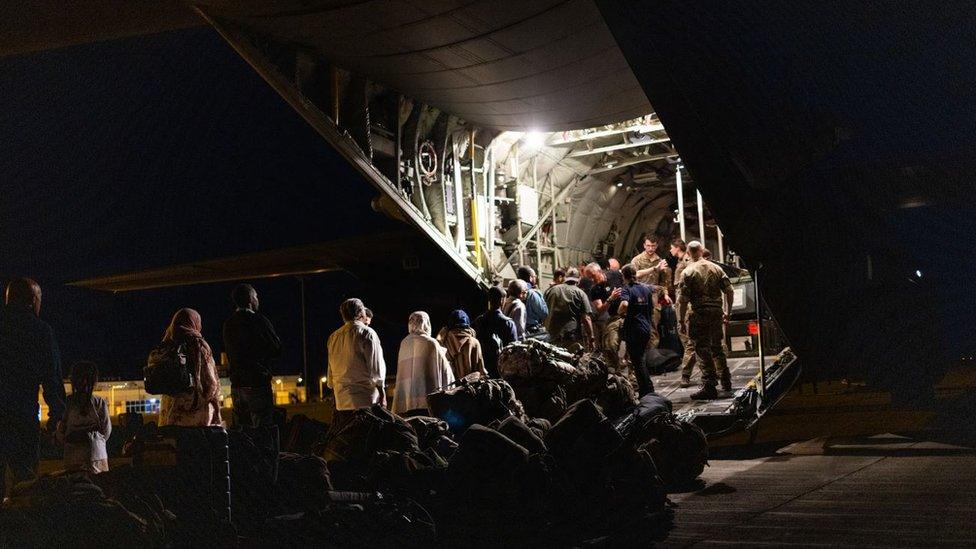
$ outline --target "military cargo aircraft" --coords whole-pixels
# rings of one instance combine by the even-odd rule
[[[80,5],[20,3],[1,24],[2,55],[208,24],[379,191],[373,207],[412,226],[412,232],[379,243],[351,240],[239,258],[216,258],[209,262],[79,281],[80,286],[120,291],[182,283],[359,268],[392,259],[408,269],[430,253],[476,290],[514,276],[515,265],[534,265],[545,287],[556,267],[615,257],[625,262],[639,251],[643,237],[701,239],[715,256],[750,272],[738,285],[745,340],[752,356],[734,360],[743,378],[756,385],[705,409],[688,402],[691,413],[722,416],[717,429],[748,425],[775,403],[797,378],[799,357],[807,371],[834,378],[861,377],[921,406],[958,348],[948,344],[926,258],[916,220],[962,205],[971,186],[976,70],[973,63],[972,6],[849,3],[838,6],[557,0],[531,2],[270,0],[139,3],[101,0]],[[366,258],[362,249],[411,249],[411,253]],[[764,350],[762,337],[784,342]],[[774,358],[787,339],[791,350]],[[771,310],[783,334],[772,327]]]

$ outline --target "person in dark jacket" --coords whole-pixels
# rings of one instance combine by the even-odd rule
[[[239,284],[233,291],[231,296],[236,309],[223,325],[224,350],[228,356],[235,424],[239,427],[265,427],[273,425],[274,398],[271,385],[271,366],[281,353],[280,341],[270,321],[258,312],[259,302],[256,290],[248,284]]]
[[[634,264],[627,264],[621,270],[625,283],[620,292],[618,314],[625,319],[622,328],[622,338],[625,342],[631,365],[638,383],[638,395],[643,396],[654,391],[654,385],[643,359],[653,328],[653,311],[655,298],[658,288],[638,282],[638,272]]]
[[[27,278],[19,278],[11,281],[6,288],[5,301],[6,305],[0,313],[0,501],[4,495],[4,471],[9,467],[15,482],[29,479],[36,475],[39,456],[39,414],[38,387],[42,385],[44,398],[48,406],[47,431],[55,432],[65,412],[65,393],[58,347],[51,327],[38,317],[41,304],[41,289],[35,281]]]
[[[537,277],[534,269],[528,266],[520,266],[517,272],[517,278],[525,282],[528,288],[526,298],[523,300],[526,308],[526,330],[530,333],[537,333],[544,327],[543,324],[549,313],[548,306],[542,293],[537,287]]]
[[[516,324],[508,317],[503,314],[501,310],[506,291],[496,285],[488,289],[488,311],[476,318],[472,324],[481,345],[485,368],[489,376],[495,378],[499,377],[497,365],[500,350],[517,339]]]

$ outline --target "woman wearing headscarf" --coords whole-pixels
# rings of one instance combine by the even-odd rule
[[[456,310],[451,312],[448,318],[446,327],[441,330],[438,335],[438,340],[446,349],[446,355],[456,379],[460,379],[473,372],[480,372],[482,376],[488,377],[485,367],[481,347],[475,331],[470,325],[470,318],[464,310]]]
[[[454,376],[447,359],[444,348],[431,336],[431,324],[427,312],[418,311],[411,314],[408,321],[409,333],[400,344],[396,384],[392,407],[392,412],[403,415],[428,414],[427,395],[437,391],[453,382]]]
[[[194,386],[192,390],[178,395],[162,395],[160,405],[159,426],[174,425],[191,427],[196,426],[218,426],[222,424],[220,412],[220,390],[219,381],[211,349],[201,334],[202,322],[199,312],[188,308],[182,308],[174,315],[164,334],[163,342],[174,342],[182,345],[187,357],[188,366],[194,374]]]

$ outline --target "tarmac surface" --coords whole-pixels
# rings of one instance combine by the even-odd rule
[[[843,440],[818,439],[785,447],[772,456],[743,459],[713,459],[702,475],[702,485],[669,496],[676,505],[674,528],[662,545],[666,547],[861,547],[976,547],[976,453],[971,447],[916,440],[890,435]]]

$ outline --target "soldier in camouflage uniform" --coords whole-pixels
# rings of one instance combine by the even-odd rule
[[[657,287],[654,301],[653,320],[651,339],[648,344],[648,348],[657,348],[659,341],[658,327],[661,319],[661,306],[659,302],[666,294],[671,284],[671,271],[666,262],[657,253],[657,243],[653,236],[646,236],[643,241],[644,251],[633,258],[630,262],[637,270],[637,281]]]
[[[682,273],[690,262],[690,257],[687,251],[687,245],[682,239],[677,238],[672,241],[670,251],[671,255],[675,257],[677,261],[674,271],[673,284],[671,289],[672,295],[677,302],[678,297],[677,292],[680,285]],[[679,383],[682,388],[690,387],[692,384],[690,378],[695,365],[695,353],[694,346],[690,338],[686,334],[679,331],[679,337],[684,349],[681,368],[681,378]]]
[[[724,326],[728,321],[734,294],[730,280],[719,266],[703,258],[703,247],[699,241],[692,241],[686,246],[692,262],[684,269],[679,286],[679,333],[686,333],[693,342],[697,361],[702,371],[702,388],[690,396],[693,400],[717,399],[717,367],[723,391],[731,391],[731,380],[723,346]],[[688,314],[688,304],[692,305],[692,314]]]

